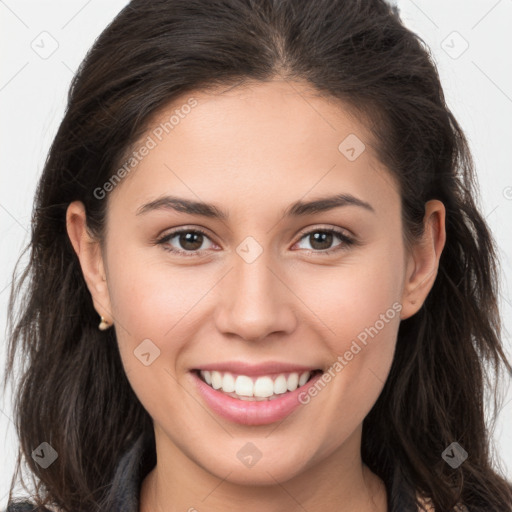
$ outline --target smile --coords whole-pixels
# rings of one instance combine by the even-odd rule
[[[257,376],[237,375],[230,372],[210,371],[199,371],[199,376],[203,381],[214,389],[222,392],[233,398],[249,401],[256,401],[273,400],[286,393],[294,391],[308,382],[315,374],[322,370],[313,370],[315,371],[294,372]]]
[[[283,420],[294,411],[302,406],[299,395],[305,392],[321,378],[323,370],[288,364],[275,363],[255,365],[235,363],[225,363],[221,365],[210,365],[190,371],[189,374],[205,405],[215,414],[229,421],[243,425],[264,425]]]

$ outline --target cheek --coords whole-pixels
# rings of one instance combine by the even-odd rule
[[[318,400],[312,407],[312,411],[321,411],[321,417],[316,414],[315,428],[318,435],[323,441],[315,457],[320,459],[333,453],[347,440],[362,423],[376,402],[386,382],[393,359],[400,318],[401,304],[397,301],[392,303],[381,296],[381,300],[367,305],[366,309],[359,311],[347,303],[343,312],[340,312],[335,328],[337,336],[333,339],[329,347],[332,359],[322,378],[309,391],[310,396],[301,398],[312,403]]]
[[[114,319],[122,328],[121,334],[124,339],[129,338],[131,342],[153,337],[158,340],[170,339],[175,331],[182,330],[188,319],[187,315],[202,297],[214,284],[215,276],[201,266],[180,266],[167,261],[166,251],[159,247],[138,247],[134,242],[132,245],[126,244],[126,248],[119,254],[114,251],[109,255],[109,291]]]
[[[373,388],[372,383],[378,386],[386,379],[393,356],[400,319],[401,306],[397,287],[392,279],[383,279],[381,273],[374,273],[367,269],[363,276],[354,270],[343,282],[343,291],[333,286],[325,293],[332,297],[321,312],[333,333],[328,337],[329,351],[332,355],[331,367],[335,365],[334,374],[343,374],[342,383],[347,393],[364,398],[364,388]]]
[[[351,262],[347,259],[344,267],[336,270],[336,279],[321,279],[324,286],[320,306],[315,311],[329,327],[331,331],[326,340],[332,358],[322,382],[317,385],[317,398],[311,396],[311,401],[319,399],[322,403],[322,412],[326,437],[332,440],[324,447],[327,451],[335,447],[339,440],[347,436],[361,423],[376,401],[386,381],[393,358],[400,319],[401,304],[402,262],[396,250],[384,249],[380,252],[372,253]]]
[[[120,354],[126,374],[136,392],[146,406],[151,407],[151,401],[165,388],[170,390],[179,385],[174,381],[178,371],[177,363],[180,359],[180,354],[197,330],[190,322],[193,317],[192,312],[201,298],[213,285],[213,277],[200,272],[199,267],[179,270],[168,265],[162,264],[162,257],[157,263],[152,261],[140,250],[126,250],[119,257],[117,265],[114,254],[109,263],[109,291]]]
[[[341,354],[350,349],[352,340],[358,339],[363,342],[369,337],[368,330],[372,331],[372,337],[386,338],[390,329],[396,331],[400,317],[403,275],[403,258],[400,252],[400,245],[387,242],[363,249],[348,255],[338,267],[320,268],[309,274],[304,274],[309,282],[304,289],[314,289],[314,311],[330,329],[329,343],[332,353]],[[393,337],[393,331],[388,335]]]

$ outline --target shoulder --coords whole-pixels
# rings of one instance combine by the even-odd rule
[[[5,512],[31,512],[33,511],[35,506],[32,504],[28,502],[25,502],[21,503],[9,503]]]
[[[17,503],[12,502],[7,505],[5,512],[55,512],[45,507],[39,507],[33,503],[26,501],[21,502],[15,502]]]
[[[36,508],[35,505],[29,502],[25,501],[26,502],[13,503],[9,503],[5,512],[35,512]]]

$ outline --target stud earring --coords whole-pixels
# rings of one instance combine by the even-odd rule
[[[100,331],[101,329],[102,331],[107,329],[111,326],[110,325],[101,315],[101,321],[98,327]]]

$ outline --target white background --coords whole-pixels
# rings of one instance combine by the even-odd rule
[[[24,246],[29,240],[31,212],[35,187],[50,145],[64,112],[67,90],[74,72],[94,40],[125,4],[126,0],[30,0],[0,0],[0,39],[2,51],[0,71],[1,149],[0,183],[0,342],[4,351],[7,304],[14,265]],[[482,208],[498,243],[502,265],[501,309],[505,326],[504,341],[510,354],[512,325],[512,171],[512,72],[510,64],[512,45],[512,0],[399,0],[398,5],[405,24],[419,34],[429,46],[438,65],[448,104],[466,132],[474,155],[481,188]],[[0,451],[3,457],[0,472],[0,509],[6,505],[6,496],[13,471],[17,442],[11,417],[11,390],[7,389],[0,403]],[[495,433],[496,451],[503,461],[508,478],[512,480],[512,394],[509,390],[499,417]],[[59,45],[51,56],[44,55],[53,46]],[[470,457],[472,447],[465,447]]]

